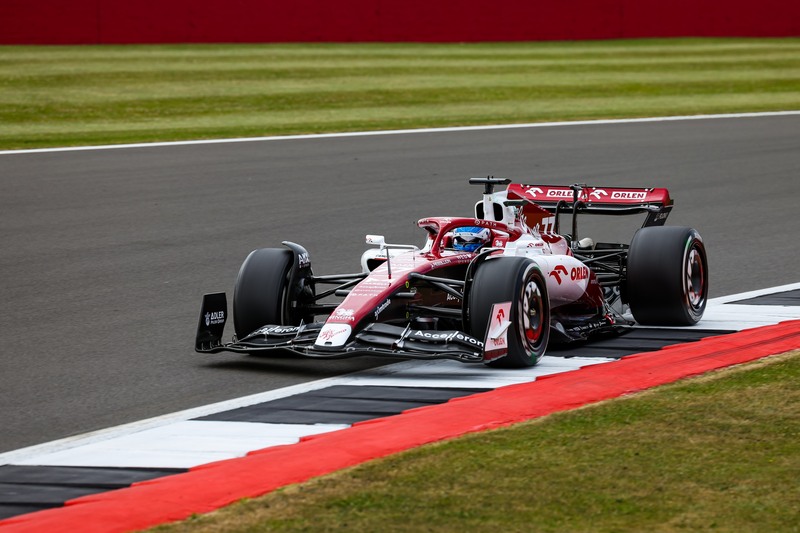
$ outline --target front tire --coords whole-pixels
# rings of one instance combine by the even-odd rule
[[[261,327],[268,324],[288,325],[288,306],[289,272],[294,261],[293,252],[286,249],[267,248],[255,250],[249,254],[241,266],[236,282],[233,300],[234,325],[237,338],[241,339]]]
[[[643,228],[637,231],[632,240],[628,254],[626,291],[631,311],[636,321],[644,325],[675,326],[689,326],[695,324],[702,318],[706,305],[708,290],[708,265],[704,244],[697,230],[686,227],[661,226]]]
[[[486,364],[489,366],[504,368],[521,368],[536,365],[544,354],[549,340],[550,312],[546,281],[539,267],[527,258],[521,257],[499,257],[488,259],[478,266],[471,285],[468,303],[468,317],[471,335],[483,340],[486,336],[492,307],[496,303],[511,302],[510,325],[507,333],[508,355]]]

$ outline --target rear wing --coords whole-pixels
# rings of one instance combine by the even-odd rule
[[[508,199],[525,199],[557,215],[565,212],[594,214],[623,215],[647,213],[643,227],[663,225],[673,207],[673,202],[667,189],[659,188],[592,187],[584,185],[561,186],[541,185],[532,185],[512,183],[508,187]]]

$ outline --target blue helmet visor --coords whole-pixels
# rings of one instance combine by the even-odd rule
[[[453,248],[459,251],[474,252],[489,241],[489,232],[486,228],[474,227],[462,227],[454,230],[453,243]]]

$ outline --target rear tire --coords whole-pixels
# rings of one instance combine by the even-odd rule
[[[510,324],[507,332],[508,354],[500,359],[487,363],[488,366],[503,368],[518,368],[534,366],[541,358],[545,352],[549,338],[550,322],[550,312],[546,281],[538,266],[527,258],[521,257],[500,257],[488,259],[478,266],[471,285],[468,303],[468,315],[471,335],[481,340],[485,339],[493,304],[511,301]]]
[[[294,260],[293,252],[286,249],[267,248],[255,250],[249,254],[240,268],[235,287],[233,301],[234,326],[237,338],[241,339],[261,327],[268,324],[287,325],[288,309],[289,272]]]
[[[646,325],[675,326],[689,326],[698,322],[704,313],[708,291],[708,266],[705,248],[702,239],[696,230],[686,227],[661,226],[643,228],[637,231],[632,240],[628,254],[626,291],[631,311],[637,322]]]

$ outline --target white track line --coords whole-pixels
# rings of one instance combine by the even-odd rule
[[[143,143],[91,146],[66,147],[16,150],[0,150],[0,155],[10,155],[101,150],[111,150],[137,148],[146,148],[214,144],[320,139],[413,134],[428,133],[441,133],[483,131],[506,129],[537,128],[569,126],[603,125],[700,120],[732,119],[789,116],[800,116],[800,110],[787,110],[788,111],[676,116],[598,120],[531,123],[454,127],[372,131],[258,137]]]
[[[725,304],[753,298],[761,296],[800,289],[800,282],[770,288],[751,291],[715,298],[708,301],[709,305],[714,304]]]

